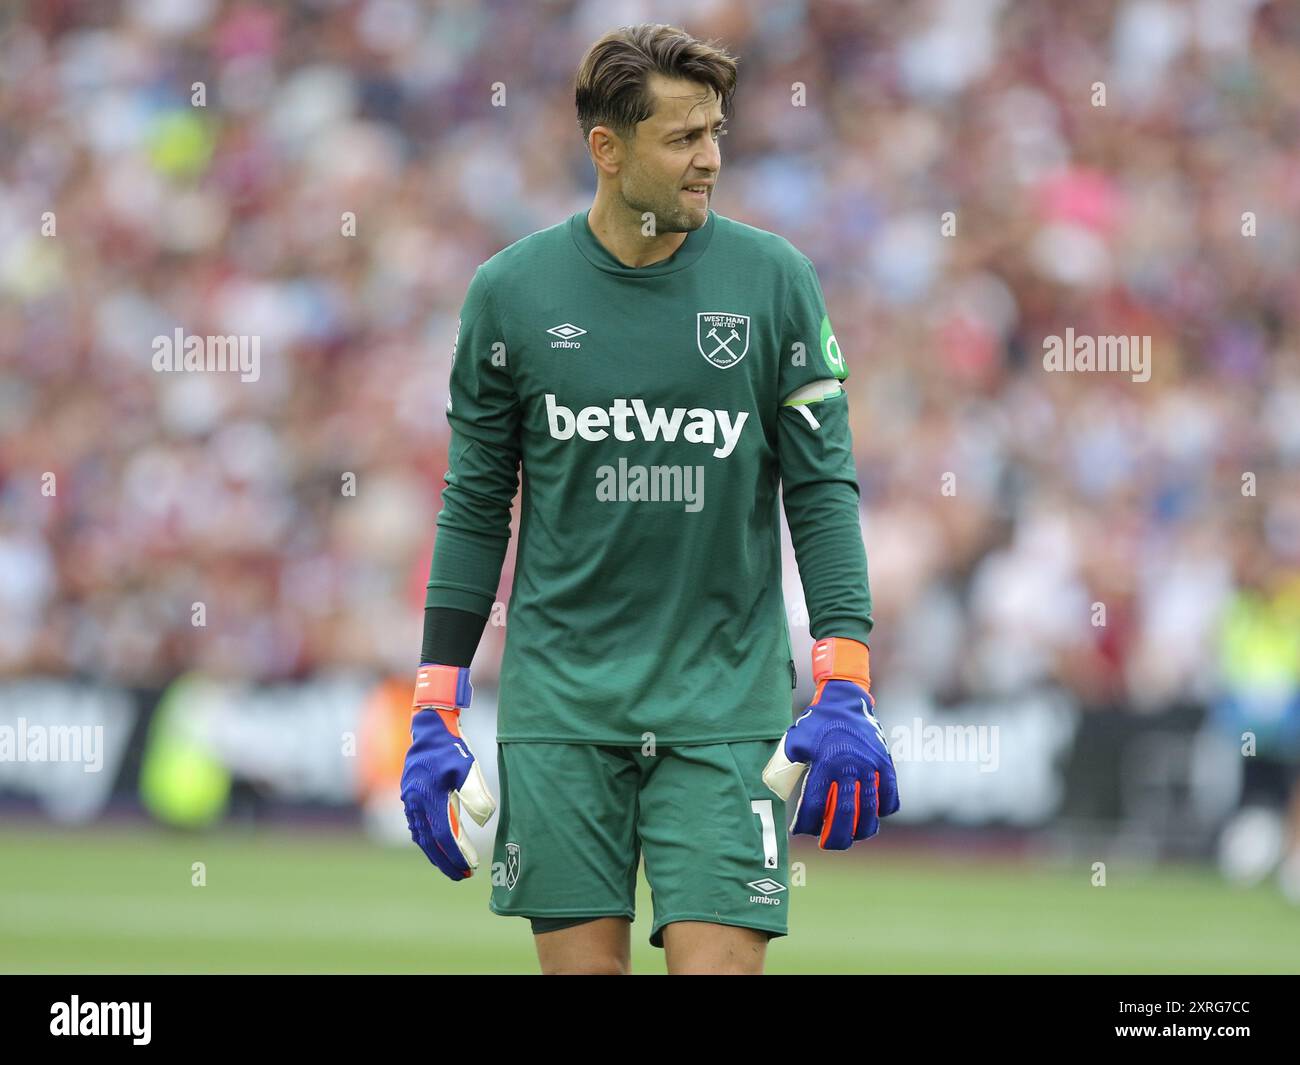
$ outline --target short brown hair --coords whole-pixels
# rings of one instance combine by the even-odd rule
[[[655,101],[648,85],[649,75],[656,72],[666,77],[689,80],[711,87],[720,98],[724,116],[729,114],[737,80],[737,59],[711,42],[701,42],[676,26],[660,24],[644,24],[610,31],[591,47],[581,63],[575,79],[575,99],[579,127],[585,140],[596,125],[607,126],[626,139],[633,138],[636,125],[653,114]]]

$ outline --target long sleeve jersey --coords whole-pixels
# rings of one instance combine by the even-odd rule
[[[847,375],[812,262],[785,239],[713,213],[665,260],[643,267],[626,267],[596,239],[584,211],[508,246],[476,270],[461,312],[452,360],[448,417],[453,434],[426,605],[490,614],[510,533],[510,508],[523,471],[519,542],[507,617],[498,717],[499,741],[698,744],[777,738],[789,727],[794,673],[782,586],[778,505],[784,504],[814,637],[843,636],[866,642],[873,623],[845,392],[837,386]]]

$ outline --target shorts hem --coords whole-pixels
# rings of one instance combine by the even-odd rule
[[[644,746],[646,741],[642,738],[630,739],[625,737],[599,738],[566,736],[498,735],[496,739],[497,744],[522,743],[582,745],[639,748]],[[655,744],[659,747],[709,746],[727,744],[766,741],[775,743],[785,736],[787,726],[775,732],[765,732],[758,734],[697,739],[685,739],[655,736]]]
[[[527,918],[595,918],[611,916],[624,917],[635,921],[635,911],[626,908],[610,910],[576,909],[547,909],[543,910],[529,909],[525,911],[504,910],[489,902],[489,911],[497,915]]]
[[[768,934],[769,939],[788,936],[788,927],[780,929],[754,921],[724,918],[716,913],[700,913],[685,912],[671,914],[655,921],[650,934],[650,943],[652,947],[663,948],[662,935],[663,928],[668,924],[681,921],[693,921],[754,929]]]

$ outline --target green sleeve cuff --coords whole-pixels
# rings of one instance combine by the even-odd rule
[[[466,588],[447,585],[436,585],[431,581],[427,587],[426,608],[431,607],[456,609],[484,617],[489,617],[495,602],[495,596]]]
[[[869,645],[873,625],[869,622],[865,623],[857,618],[829,618],[814,628],[811,634],[814,640],[820,640],[835,637],[845,638],[855,640],[865,645]]]

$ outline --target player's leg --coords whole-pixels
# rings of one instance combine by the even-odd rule
[[[763,975],[769,933],[750,928],[695,921],[676,921],[663,926],[663,941],[668,971],[672,975]]]
[[[773,740],[659,749],[655,756],[639,756],[643,774],[638,827],[654,904],[651,945],[664,946],[669,973],[762,973],[768,938],[787,934],[788,860],[785,803],[775,797],[762,782],[761,773],[777,742]]]
[[[490,909],[497,914],[531,918],[542,972],[626,972],[630,965],[629,924],[634,915],[636,876],[640,855],[635,822],[639,771],[626,749],[582,744],[536,743],[503,743],[498,745],[500,811],[494,848]]]
[[[534,921],[535,942],[542,973],[546,975],[628,975],[631,971],[630,920],[624,917],[602,917],[580,921],[549,931],[538,931],[541,922]]]

